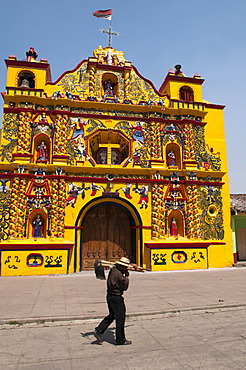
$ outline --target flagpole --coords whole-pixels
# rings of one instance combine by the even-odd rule
[[[106,30],[100,29],[101,32],[109,34],[108,35],[108,47],[111,47],[112,35],[120,36],[118,35],[121,35],[117,32],[113,32],[112,27],[112,9],[108,9],[110,10],[104,10],[106,11],[101,10],[94,12],[93,15],[99,18],[105,18],[109,20],[110,21],[109,28],[110,29]],[[106,12],[106,16],[105,14]],[[111,17],[108,17],[109,16]]]
[[[112,16],[111,14],[109,29],[109,35],[108,46],[111,47],[111,42],[112,28]]]

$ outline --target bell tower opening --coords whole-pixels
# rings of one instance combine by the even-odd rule
[[[19,74],[18,79],[18,87],[27,88],[35,88],[35,77],[33,73],[29,71],[23,71]]]

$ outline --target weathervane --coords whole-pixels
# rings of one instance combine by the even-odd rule
[[[112,29],[111,20],[112,22],[112,9],[107,9],[109,10],[98,10],[92,14],[98,18],[102,18],[107,19],[110,21],[109,29],[107,30],[101,29],[99,30],[103,33],[107,33],[108,35],[108,47],[111,47],[112,36],[115,35],[115,36],[119,36],[120,35],[118,32],[114,32]]]

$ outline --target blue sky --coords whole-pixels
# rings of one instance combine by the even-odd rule
[[[91,16],[94,11],[101,9],[113,9],[112,25],[114,30],[119,32],[121,36],[113,38],[112,47],[124,51],[126,59],[132,62],[143,76],[151,80],[158,89],[160,87],[169,69],[180,63],[183,71],[188,77],[198,73],[206,80],[203,86],[203,98],[213,103],[225,105],[225,124],[231,193],[246,193],[246,172],[245,168],[246,150],[246,121],[244,115],[246,76],[245,70],[246,54],[245,36],[246,32],[246,0],[191,0],[170,2],[163,0],[142,1],[134,0],[115,1],[53,0],[0,0],[0,17],[1,37],[0,60],[0,90],[5,91],[6,71],[4,60],[13,53],[19,59],[24,59],[29,46],[34,46],[39,55],[38,59],[47,58],[51,66],[53,82],[65,71],[73,69],[80,61],[92,55],[94,49],[100,45],[107,46],[107,37],[98,30],[109,26],[109,21]]]

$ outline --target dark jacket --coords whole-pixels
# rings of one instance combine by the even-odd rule
[[[115,266],[110,270],[107,281],[107,292],[108,294],[117,295],[123,295],[123,291],[125,291],[127,290],[129,285],[129,281],[128,277],[124,277],[121,271]]]

